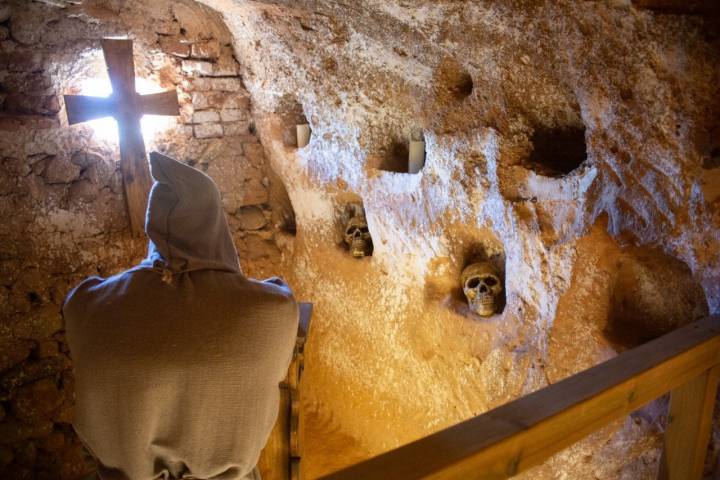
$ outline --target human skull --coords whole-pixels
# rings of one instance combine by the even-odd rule
[[[362,258],[368,253],[372,246],[372,241],[366,219],[361,216],[354,216],[349,221],[346,227],[344,237],[345,242],[348,244],[351,254],[356,258]]]
[[[497,271],[489,262],[478,262],[468,266],[462,271],[461,278],[463,290],[471,310],[481,316],[488,317],[494,314],[500,302],[500,296],[503,290],[502,282],[501,282]]]

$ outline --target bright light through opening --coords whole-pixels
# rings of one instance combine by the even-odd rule
[[[144,115],[141,119],[141,128],[143,136],[146,142],[150,142],[156,134],[169,129],[173,126],[175,121],[174,117],[154,115]],[[87,122],[97,137],[109,142],[118,142],[118,128],[117,121],[112,117],[107,117]],[[83,81],[81,84],[80,94],[84,95],[102,97],[109,97],[112,93],[112,87],[108,78],[91,78]],[[140,94],[145,94],[158,93],[164,91],[160,86],[140,77],[135,77],[135,90]]]

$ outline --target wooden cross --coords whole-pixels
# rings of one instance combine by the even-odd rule
[[[176,90],[167,91],[155,94],[141,95],[135,91],[135,79],[132,40],[124,39],[103,39],[101,43],[113,91],[111,97],[95,97],[79,95],[64,95],[69,125],[105,117],[112,116],[116,118],[119,129],[119,143],[122,175],[131,229],[134,235],[139,236],[143,234],[148,194],[152,183],[149,171],[140,121],[143,114],[164,115],[179,115],[179,105]]]

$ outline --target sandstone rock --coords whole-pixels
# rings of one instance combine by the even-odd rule
[[[98,198],[98,186],[85,179],[80,180],[72,183],[69,192],[69,198],[72,203],[82,202],[83,203],[90,203],[94,201]]]
[[[233,53],[232,48],[227,46],[223,46],[220,52],[220,56],[214,66],[212,75],[217,76],[234,76],[238,75],[239,69],[238,63],[235,59]]]
[[[266,187],[263,185],[262,180],[250,179],[243,184],[241,205],[244,206],[259,205],[267,203],[269,199],[269,195]]]
[[[29,425],[14,419],[9,419],[0,424],[0,445],[10,445],[18,443],[25,440],[34,439],[45,437],[51,433],[53,428],[53,421],[45,420],[35,424]]]
[[[160,37],[159,41],[161,49],[166,53],[182,58],[186,58],[190,56],[190,45],[186,39],[173,36]]]
[[[63,449],[65,445],[65,436],[62,432],[56,431],[46,437],[40,440],[38,444],[42,450],[49,452],[57,452]]]
[[[3,23],[7,21],[10,17],[12,13],[12,9],[11,9],[10,5],[4,4],[5,5],[0,5],[0,23]]]
[[[33,308],[28,315],[21,318],[15,318],[13,324],[13,331],[16,336],[20,338],[39,339],[45,339],[51,336],[63,327],[63,323],[59,308],[52,304]]]
[[[0,372],[13,367],[24,360],[29,356],[33,346],[32,342],[25,340],[15,340],[11,342],[4,341],[0,343]]]
[[[43,173],[46,182],[50,184],[63,183],[69,183],[79,178],[81,168],[67,159],[69,158],[54,156],[49,161]]]
[[[43,358],[57,356],[59,353],[59,349],[58,342],[54,338],[50,338],[39,341],[35,353],[38,358]]]
[[[196,42],[191,45],[191,57],[201,59],[205,59],[216,60],[220,55],[220,45],[218,41],[214,39],[207,40],[201,41]]]
[[[50,378],[46,378],[24,385],[17,390],[11,404],[12,413],[20,420],[30,424],[40,423],[44,420],[52,419],[62,404],[62,397],[54,379]]]
[[[249,131],[250,122],[246,121],[244,122],[238,122],[224,123],[223,126],[225,136],[236,136],[247,135]]]
[[[193,130],[195,137],[199,139],[214,138],[219,138],[223,136],[223,130],[221,125],[217,123],[209,123],[205,124],[199,124],[193,126]]]
[[[21,44],[29,46],[34,45],[40,42],[44,28],[43,27],[48,19],[41,14],[33,7],[29,8],[17,9],[12,12],[12,18],[10,31],[12,39]]]
[[[253,206],[243,207],[237,212],[237,216],[239,223],[239,227],[244,230],[257,230],[261,229],[267,225],[268,221],[263,212],[260,208]]]
[[[4,471],[4,469],[13,461],[14,457],[12,448],[6,445],[0,445],[0,472]]]
[[[29,441],[22,444],[15,449],[15,462],[19,465],[32,468],[36,464],[37,458],[37,448],[35,442]]]

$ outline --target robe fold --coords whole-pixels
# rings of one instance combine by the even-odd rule
[[[244,278],[222,207],[220,195],[213,181],[200,171],[153,151],[150,155],[151,172],[155,182],[151,191],[146,219],[146,232],[150,240],[148,257],[138,266],[110,278],[89,277],[70,293],[63,308],[76,382],[75,430],[97,461],[101,479],[143,480],[188,478],[227,480],[259,478],[255,467],[275,421],[279,405],[279,384],[286,374],[297,335],[298,307],[287,287],[277,279],[263,282]]]

